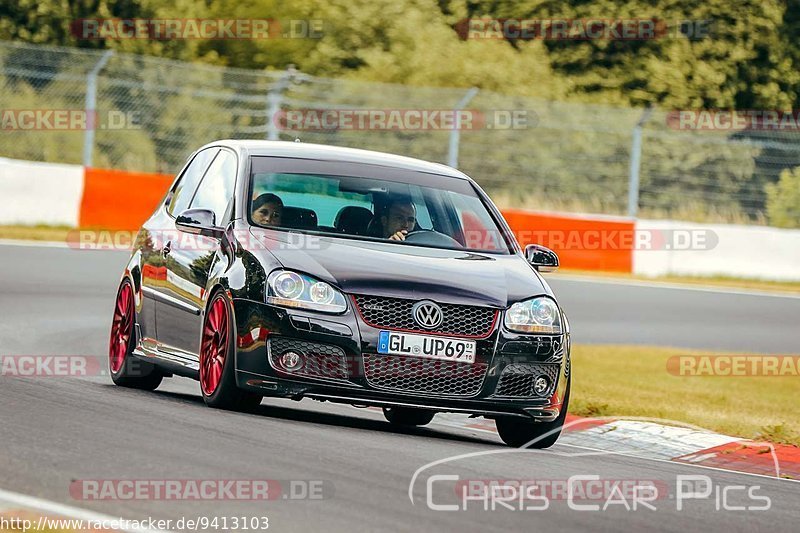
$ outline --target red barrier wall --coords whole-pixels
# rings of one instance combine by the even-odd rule
[[[146,219],[151,215],[159,201],[164,197],[174,177],[170,175],[112,170],[85,168],[84,189],[80,208],[79,225],[83,228],[97,227],[111,229],[138,230]]]
[[[590,270],[599,270],[630,273],[633,265],[634,227],[634,220],[597,218],[561,214],[533,212],[516,209],[506,209],[503,214],[523,248],[528,244],[539,244],[551,248],[558,254],[562,268]]]

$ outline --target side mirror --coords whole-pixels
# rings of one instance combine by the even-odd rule
[[[525,247],[525,256],[528,262],[539,272],[551,272],[557,270],[559,267],[559,260],[557,254],[553,251],[543,246],[535,244],[530,244]]]
[[[200,208],[184,210],[177,218],[175,224],[178,229],[185,232],[209,237],[220,238],[224,236],[225,230],[215,225],[215,214],[211,210]]]

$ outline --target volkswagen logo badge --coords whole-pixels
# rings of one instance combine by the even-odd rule
[[[431,301],[421,301],[412,306],[412,314],[415,321],[418,325],[426,329],[432,329],[436,328],[442,324],[444,318],[442,310],[437,304]]]

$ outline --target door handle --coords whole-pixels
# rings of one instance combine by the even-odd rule
[[[167,241],[162,249],[162,255],[165,259],[168,256],[171,251],[171,241]]]

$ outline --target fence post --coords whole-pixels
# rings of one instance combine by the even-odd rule
[[[281,109],[285,91],[293,81],[297,71],[294,65],[290,65],[267,94],[267,122],[266,126],[267,140],[279,140],[280,129],[277,122],[278,114]]]
[[[643,113],[636,125],[632,131],[632,141],[629,172],[628,211],[628,217],[636,218],[638,212],[641,156],[643,126],[649,118],[653,111],[653,106],[648,106]]]
[[[448,153],[448,165],[457,169],[458,164],[460,137],[460,128],[461,124],[460,117],[460,113],[456,112],[455,115],[455,119],[454,126],[450,133]],[[470,101],[476,96],[479,90],[478,88],[473,87],[467,91],[467,92],[457,104],[455,108],[455,111],[463,110]]]
[[[82,163],[84,167],[91,167],[93,154],[95,131],[97,124],[97,117],[95,116],[96,106],[96,100],[97,78],[100,72],[114,53],[113,50],[107,50],[88,73],[85,100],[85,110],[87,121],[84,137],[83,156]]]

